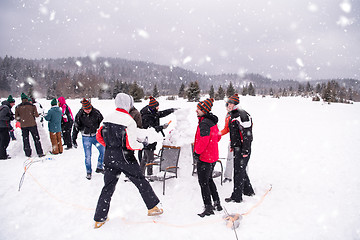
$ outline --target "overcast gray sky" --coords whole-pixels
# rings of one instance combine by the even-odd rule
[[[31,59],[90,56],[94,59],[98,57],[115,57],[153,62],[158,64],[178,66],[205,74],[238,73],[259,73],[275,80],[284,79],[308,80],[326,78],[360,78],[360,0],[180,0],[176,1],[164,0],[89,0],[85,1],[73,0],[0,0],[0,57],[7,55]]]

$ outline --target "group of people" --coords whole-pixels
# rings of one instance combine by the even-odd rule
[[[147,208],[149,216],[160,215],[164,210],[158,207],[160,201],[145,177],[145,171],[142,161],[137,162],[134,154],[135,150],[143,151],[146,162],[152,161],[156,143],[141,142],[136,130],[138,126],[146,128],[152,127],[158,132],[162,132],[169,124],[159,125],[159,119],[175,111],[175,109],[170,109],[159,111],[159,103],[151,97],[148,105],[140,111],[141,123],[134,117],[139,115],[138,111],[134,111],[132,97],[120,92],[115,99],[116,110],[104,119],[101,127],[97,133],[97,139],[105,148],[104,162],[105,166],[104,186],[99,197],[94,217],[96,229],[100,227],[108,220],[108,214],[112,196],[121,173],[125,174],[138,189]],[[250,115],[238,106],[240,97],[236,94],[227,99],[226,107],[228,114],[226,120],[225,130],[220,132],[217,126],[218,118],[211,111],[214,99],[207,99],[198,103],[196,111],[199,121],[195,135],[193,156],[197,162],[197,169],[198,179],[205,208],[203,212],[197,215],[204,217],[214,214],[214,210],[220,211],[223,209],[220,203],[220,198],[212,176],[215,164],[219,157],[218,143],[224,134],[230,132],[230,148],[233,155],[234,181],[234,187],[231,196],[225,199],[226,202],[242,202],[243,195],[251,196],[255,194],[246,171],[247,164],[251,154],[252,132],[252,120]],[[150,168],[147,174],[153,174]]]
[[[90,180],[92,172],[91,163],[92,145],[95,145],[99,152],[98,162],[96,172],[104,174],[104,185],[99,197],[94,217],[96,229],[100,227],[108,220],[108,213],[112,196],[121,173],[125,175],[137,188],[148,210],[148,216],[163,214],[163,210],[158,205],[160,201],[145,177],[146,164],[154,161],[154,153],[157,142],[150,143],[140,135],[136,128],[153,128],[164,135],[163,130],[167,128],[168,124],[160,125],[160,119],[174,112],[174,108],[159,111],[159,102],[153,97],[149,97],[149,104],[139,111],[134,107],[134,99],[129,95],[120,92],[115,99],[115,111],[104,118],[98,109],[94,108],[89,100],[84,98],[81,102],[82,106],[74,118],[70,108],[63,97],[51,101],[51,109],[43,116],[48,123],[52,148],[51,154],[59,154],[63,153],[62,135],[67,150],[77,146],[77,136],[80,131],[85,155],[86,178]],[[214,209],[221,212],[222,208],[216,186],[213,180],[213,172],[215,164],[219,157],[218,143],[223,135],[230,133],[229,153],[225,176],[226,180],[231,179],[232,168],[234,184],[232,195],[224,200],[228,202],[241,203],[243,195],[251,196],[255,194],[246,171],[247,165],[251,155],[252,131],[252,118],[247,112],[239,107],[239,97],[236,93],[228,99],[226,103],[227,112],[224,129],[220,131],[217,126],[218,117],[211,112],[214,100],[210,98],[198,103],[196,109],[198,124],[195,136],[193,156],[196,161],[198,180],[204,205],[204,211],[198,215],[202,217],[214,214]],[[16,107],[15,116],[10,109],[16,104],[11,94],[0,108],[0,159],[9,159],[6,150],[9,143],[12,129],[10,122],[15,119],[20,122],[23,136],[24,150],[26,156],[31,156],[31,149],[29,143],[29,131],[33,137],[37,154],[43,156],[40,140],[35,121],[39,115],[35,106],[29,102],[26,95],[21,94],[22,103]],[[147,166],[147,174],[152,175],[152,169]],[[138,162],[135,156],[134,151],[138,150]]]
[[[230,197],[225,198],[225,202],[234,202],[238,203],[242,202],[243,195],[251,196],[255,194],[246,171],[246,169],[251,153],[251,144],[253,139],[252,130],[252,118],[247,112],[239,107],[239,97],[237,93],[228,99],[226,103],[226,108],[227,112],[224,129],[220,132],[217,126],[218,119],[211,111],[214,99],[207,99],[198,103],[196,111],[199,121],[195,137],[194,148],[193,154],[197,164],[197,169],[198,179],[201,190],[202,197],[204,205],[204,211],[198,215],[202,217],[208,216],[214,214],[214,209],[220,211],[223,209],[220,203],[219,195],[215,184],[213,180],[213,172],[215,164],[219,157],[218,143],[223,135],[230,133],[230,139],[229,154],[226,169],[227,175],[233,168],[234,172],[234,184],[233,191]],[[228,179],[232,176],[227,176]]]

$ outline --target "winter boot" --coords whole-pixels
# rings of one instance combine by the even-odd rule
[[[214,209],[218,211],[222,211],[223,209],[221,205],[220,206],[220,201],[214,201]]]
[[[203,213],[198,214],[199,216],[203,218],[203,217],[207,216],[214,215],[213,206],[211,205],[205,205],[205,209]]]
[[[225,178],[223,181],[223,183],[230,182],[233,180],[229,178]]]
[[[91,173],[87,173],[86,179],[87,177],[88,181],[89,179],[90,181],[92,176]]]
[[[152,216],[161,215],[163,213],[163,209],[159,208],[156,206],[152,208],[153,209],[148,210],[148,216]]]
[[[100,173],[104,174],[104,169],[98,168],[97,168],[95,172],[98,173]]]
[[[95,227],[95,229],[99,228],[103,225],[106,224],[104,223],[108,221],[108,217],[105,221],[101,222],[97,222],[95,221],[94,229]]]
[[[238,200],[236,200],[231,197],[227,198],[225,198],[225,202],[234,202],[238,203],[242,202],[242,199]]]

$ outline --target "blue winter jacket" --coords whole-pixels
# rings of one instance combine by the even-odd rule
[[[45,120],[49,121],[48,126],[49,132],[55,133],[57,132],[61,132],[61,131],[62,111],[60,107],[56,106],[52,106],[50,110],[48,112],[45,117]]]

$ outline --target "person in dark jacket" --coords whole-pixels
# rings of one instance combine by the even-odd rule
[[[234,156],[234,186],[233,191],[230,197],[225,199],[226,202],[235,202],[239,203],[243,200],[242,196],[244,195],[251,196],[255,194],[246,171],[246,169],[251,153],[251,146],[253,138],[252,132],[252,128],[253,124],[251,116],[246,111],[242,109],[238,106],[239,102],[239,97],[237,93],[228,99],[227,104],[227,108],[230,115],[229,126],[231,146]]]
[[[167,116],[176,110],[172,108],[161,111],[157,111],[159,110],[159,104],[157,100],[151,96],[149,98],[149,104],[143,108],[140,112],[142,117],[142,127],[145,129],[152,127],[154,128],[156,132],[161,132],[164,137],[165,133],[162,131],[168,127],[168,122],[160,126],[160,119]],[[144,175],[145,173],[145,165],[154,161],[154,152],[156,148],[157,142],[148,145],[143,151],[143,155],[141,163],[141,168]],[[153,175],[152,166],[151,165],[147,169],[147,175]]]
[[[214,214],[214,208],[220,212],[222,209],[217,189],[212,177],[215,164],[219,157],[218,143],[221,138],[218,127],[217,126],[218,118],[210,112],[213,105],[214,99],[210,98],[198,103],[196,111],[199,121],[199,122],[195,136],[194,147],[194,157],[197,163],[197,171],[198,179],[205,208],[204,212],[197,214],[201,217],[208,216]],[[214,207],[213,207],[211,198],[213,199],[214,203]]]
[[[31,149],[29,139],[29,132],[32,136],[35,144],[36,151],[39,157],[43,157],[44,155],[40,140],[40,136],[39,135],[35,118],[40,116],[39,115],[35,106],[28,102],[28,98],[23,92],[21,95],[22,103],[17,106],[15,110],[15,119],[20,122],[22,132],[23,142],[23,148],[26,156],[31,157],[32,150]]]
[[[62,110],[56,105],[58,104],[56,99],[54,97],[51,102],[51,108],[45,116],[45,120],[49,122],[48,125],[49,132],[50,136],[50,140],[52,145],[52,149],[51,153],[55,155],[63,152],[63,149],[61,137],[61,128],[62,114]]]
[[[14,129],[11,124],[11,121],[15,119],[14,114],[11,110],[12,107],[10,108],[12,119],[10,122],[10,129],[9,131],[11,140],[15,141],[16,139],[14,132]],[[11,96],[13,95],[9,95],[7,99],[7,101],[11,104],[9,105],[13,106],[15,105],[15,101],[13,97]]]
[[[86,178],[90,181],[92,174],[91,160],[92,150],[92,144],[98,149],[99,153],[97,167],[95,172],[100,173],[104,173],[103,161],[105,148],[96,140],[96,134],[99,127],[103,119],[103,117],[99,110],[93,107],[89,101],[85,98],[81,101],[82,107],[76,115],[74,125],[72,139],[74,147],[77,147],[77,141],[76,143],[78,132],[80,131],[82,136],[82,140],[85,156],[85,163],[87,174]]]
[[[116,112],[115,111],[104,119],[103,124],[98,131],[97,138],[100,143],[105,146],[105,152],[104,161],[105,165],[104,182],[104,186],[101,192],[97,205],[94,217],[95,223],[95,228],[99,228],[107,221],[111,198],[115,190],[116,185],[119,179],[120,174],[124,173],[138,189],[148,210],[148,216],[158,215],[163,213],[163,209],[157,207],[159,200],[148,181],[146,180],[134,155],[134,150],[142,149],[147,144],[136,141],[138,137],[137,135],[136,124],[134,120],[128,113],[132,100],[129,95],[122,93],[118,93],[115,99]]]
[[[67,150],[68,150],[72,148],[71,131],[74,119],[73,116],[72,112],[70,108],[66,102],[64,96],[63,98],[62,96],[58,98],[59,106],[62,110],[63,117],[62,118],[62,134],[64,142],[64,145],[68,146],[64,149]]]
[[[9,131],[13,129],[10,123],[14,119],[14,115],[11,111],[11,108],[15,105],[15,101],[11,95],[9,95],[8,99],[2,102],[2,104],[0,107],[0,160],[4,160],[12,158],[8,155],[6,150],[9,144],[10,140],[10,136]]]

